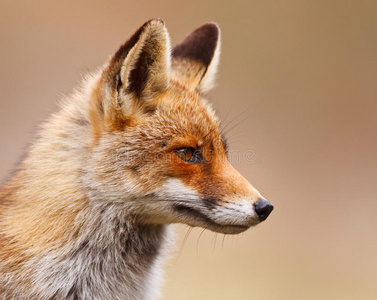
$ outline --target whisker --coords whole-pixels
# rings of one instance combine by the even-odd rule
[[[232,130],[244,122],[250,118],[251,118],[251,115],[247,116],[247,117],[240,120],[231,127],[226,130],[228,131],[222,131],[222,134],[226,135]]]
[[[247,138],[240,136],[236,136],[238,137],[234,137],[234,139],[230,139],[230,142],[233,144],[239,144],[245,146],[249,146],[249,143],[246,142]]]
[[[237,119],[246,113],[250,111],[249,110],[248,108],[247,110],[243,111],[236,116],[227,124],[221,129],[221,134],[223,134],[226,128],[231,125],[234,121],[239,120]]]
[[[225,238],[226,236],[226,234],[223,234],[222,245],[222,250],[223,250]]]
[[[212,249],[212,254],[214,254],[216,246],[217,238],[217,233],[215,233],[214,237],[213,241],[214,240],[213,246]]]
[[[213,254],[214,251],[214,245],[213,247],[215,236],[215,232],[213,236],[213,238],[212,236],[210,247],[212,251]]]
[[[211,130],[202,138],[204,143],[206,143],[206,140],[207,136],[208,136],[214,131],[218,128],[216,127]],[[211,139],[207,140],[210,141],[210,140]]]
[[[189,228],[184,237],[183,243],[182,244],[178,253],[177,259],[179,258],[185,245],[190,234],[193,228],[194,227],[189,227]]]
[[[198,238],[196,246],[196,250],[197,258],[199,256],[198,251],[198,247],[199,241],[202,235],[205,230],[205,227],[201,232]]]
[[[252,135],[248,132],[245,132],[245,129],[241,129],[243,130],[240,130],[236,132],[232,133],[232,134],[227,136],[227,139],[231,140],[235,137],[245,137],[250,138],[251,136]]]
[[[229,116],[232,110],[232,108],[231,106],[225,117],[220,120],[220,124],[222,123],[226,123],[225,122]]]
[[[246,113],[244,112],[246,111],[243,111],[237,115],[230,120],[227,124],[225,124],[221,130],[221,133],[223,133],[225,129],[229,126],[241,116]],[[221,123],[225,123],[224,121]]]

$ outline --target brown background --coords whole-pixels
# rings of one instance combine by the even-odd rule
[[[265,223],[239,236],[225,236],[204,231],[199,241],[200,229],[193,230],[180,253],[175,256],[168,265],[163,299],[377,299],[377,203],[376,199],[377,171],[377,56],[377,0],[298,1],[268,0],[252,1],[83,1],[0,1],[0,128],[0,178],[5,179],[33,135],[37,124],[57,108],[56,104],[63,94],[67,95],[86,72],[102,65],[110,54],[145,21],[154,17],[162,17],[166,22],[173,44],[181,40],[188,32],[207,21],[216,21],[221,26],[223,47],[217,87],[209,96],[223,117],[230,113],[224,123],[244,121],[229,132],[232,151],[253,153],[252,157],[242,157],[233,163],[275,206],[275,210]],[[177,254],[188,227],[178,225]]]

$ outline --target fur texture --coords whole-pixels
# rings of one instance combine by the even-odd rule
[[[0,189],[0,299],[154,299],[158,297],[158,288],[162,276],[160,268],[170,245],[171,236],[169,224],[178,222],[231,234],[241,232],[265,219],[255,206],[262,197],[228,162],[216,115],[201,93],[209,88],[216,70],[219,55],[220,35],[217,25],[209,23],[199,28],[173,49],[171,57],[169,37],[163,21],[156,19],[145,23],[114,55],[102,69],[87,78],[81,89],[65,100],[59,112],[49,118],[40,129],[37,137],[13,176]],[[177,150],[194,149],[199,160],[195,162],[185,161],[177,155]]]

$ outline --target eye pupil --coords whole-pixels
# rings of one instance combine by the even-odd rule
[[[199,151],[196,149],[192,147],[184,147],[186,148],[182,148],[174,150],[175,154],[181,159],[186,162],[194,163],[198,163],[202,161],[202,157]]]
[[[188,161],[192,158],[194,150],[193,152],[193,148],[187,148],[186,153],[186,160],[188,160]]]

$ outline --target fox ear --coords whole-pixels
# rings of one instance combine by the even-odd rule
[[[124,44],[118,50],[110,60],[108,64],[102,72],[100,97],[102,102],[97,104],[97,108],[96,116],[102,110],[105,120],[111,119],[112,120],[125,121],[134,114],[146,111],[153,111],[156,106],[156,96],[160,93],[167,89],[169,81],[170,65],[170,43],[169,36],[163,21],[160,19],[155,19],[147,22],[135,32],[133,36]]]
[[[219,60],[220,52],[220,30],[217,24],[213,23],[206,23],[192,32],[179,44],[174,47],[172,53],[172,78],[192,90],[197,89],[203,92],[210,90],[213,86]]]

